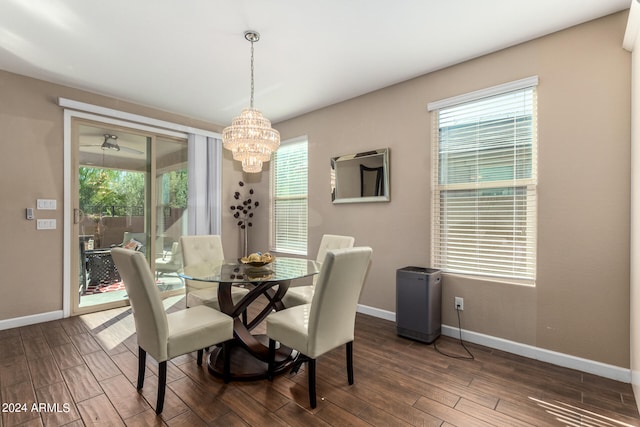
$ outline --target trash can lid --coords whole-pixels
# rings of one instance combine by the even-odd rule
[[[400,269],[398,270],[406,271],[423,273],[427,274],[431,274],[435,273],[440,272],[440,270],[431,268],[420,267],[416,266],[408,266]]]

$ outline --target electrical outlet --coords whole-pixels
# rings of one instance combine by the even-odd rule
[[[463,311],[464,309],[464,299],[461,297],[455,297],[454,301],[455,309],[458,310]]]

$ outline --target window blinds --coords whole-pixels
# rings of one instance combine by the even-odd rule
[[[537,166],[536,97],[535,86],[524,88],[444,107],[434,110],[433,119],[435,140],[433,145],[434,153],[432,260],[434,267],[453,273],[531,280],[535,279],[536,257],[536,200]]]
[[[306,255],[307,251],[307,185],[308,179],[307,140],[289,143],[285,143],[278,149],[273,158],[272,187],[273,194],[272,203],[272,247],[273,251]]]

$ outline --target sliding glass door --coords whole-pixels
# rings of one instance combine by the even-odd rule
[[[71,301],[72,313],[77,314],[123,305],[127,298],[122,281],[111,257],[111,248],[124,247],[143,252],[155,274],[156,284],[163,293],[179,290],[184,286],[177,272],[181,265],[178,242],[180,236],[186,231],[187,157],[186,139],[174,138],[124,127],[76,119],[71,122],[75,151],[73,193],[77,195],[74,202],[74,214],[71,240],[72,258],[72,281],[77,277],[77,283],[72,283]]]

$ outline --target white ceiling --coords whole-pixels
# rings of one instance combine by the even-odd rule
[[[242,37],[245,30],[257,30],[262,39],[255,45],[255,106],[274,123],[463,61],[628,8],[630,0],[226,0],[0,0],[0,69],[102,94],[224,125],[249,104],[250,84],[250,44]]]

